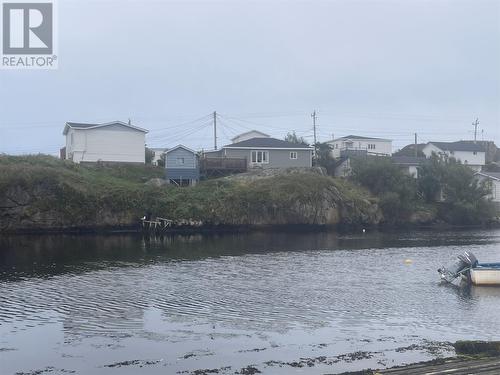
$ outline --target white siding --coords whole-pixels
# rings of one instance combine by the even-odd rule
[[[235,143],[241,142],[247,140],[254,138],[269,138],[269,136],[268,135],[258,131],[253,130],[255,131],[250,131],[239,135],[232,139],[232,142]]]
[[[492,185],[492,191],[490,196],[494,202],[500,203],[500,181],[492,178],[485,178],[487,177],[481,175],[477,175],[480,181],[491,181]]]
[[[434,152],[435,153],[438,154],[438,155],[443,152],[442,150],[430,143],[428,143],[422,150],[422,151],[427,158],[430,158]]]
[[[392,154],[392,141],[383,139],[370,139],[340,138],[335,140],[327,142],[332,148],[332,156],[337,158],[341,156],[340,155],[341,150],[366,150],[368,154],[380,155],[384,155],[389,156]]]
[[[144,132],[124,127],[101,127],[92,129],[70,129],[66,135],[67,153],[67,158],[72,160],[76,163],[85,162],[95,162],[99,161],[145,163],[145,134]],[[71,137],[73,134],[73,144],[71,144]]]
[[[423,148],[423,152],[427,158],[431,157],[432,153],[436,153],[438,155],[445,156],[449,158],[454,158],[459,161],[470,166],[474,170],[481,170],[481,166],[485,165],[486,156],[485,152],[477,151],[479,152],[463,151],[444,151],[434,145],[430,143]]]
[[[450,156],[455,158],[456,159],[461,161],[462,163],[472,165],[477,165],[481,166],[485,165],[485,152],[476,152],[456,151],[451,153],[450,152]]]
[[[151,161],[151,164],[156,166],[158,165],[158,161],[160,161],[162,156],[168,150],[164,149],[151,149],[153,153],[153,157]]]
[[[415,178],[418,178],[418,167],[416,166],[410,165],[412,166],[408,166],[408,171],[409,175]]]

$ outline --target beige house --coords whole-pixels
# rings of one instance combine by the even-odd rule
[[[65,154],[65,158],[76,163],[88,162],[92,163],[99,162],[145,163],[145,137],[147,130],[130,124],[118,121],[108,123],[98,124],[67,122],[64,128],[63,134],[66,138]]]

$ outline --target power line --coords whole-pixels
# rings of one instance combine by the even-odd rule
[[[153,139],[151,139],[157,143],[160,141],[169,141],[172,139],[182,140],[183,139],[187,136],[195,133],[202,130],[203,129],[213,124],[212,123],[208,121],[198,126],[186,129],[181,130],[176,132],[165,135]]]

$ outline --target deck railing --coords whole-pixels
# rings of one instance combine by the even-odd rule
[[[247,167],[247,158],[229,158],[219,157],[221,158],[213,157],[205,157],[200,159],[200,169],[203,171],[216,169],[219,170],[231,170],[246,171]]]

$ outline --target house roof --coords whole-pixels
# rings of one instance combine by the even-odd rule
[[[84,123],[70,122],[66,122],[63,132],[65,136],[70,128],[75,129],[83,129],[81,130],[99,128],[108,126],[113,125],[119,125],[131,128],[132,129],[146,133],[148,133],[148,130],[139,127],[120,121],[113,121],[111,122],[98,124],[94,123]]]
[[[183,145],[180,144],[176,146],[167,150],[166,152],[167,154],[179,148],[182,148],[194,154],[197,152]]]
[[[393,141],[389,139],[378,138],[361,136],[353,135],[349,135],[347,136],[341,137],[333,140],[329,142],[331,142],[346,139],[366,140],[372,140],[389,141]]]
[[[479,152],[484,152],[484,146],[480,144],[473,141],[466,141],[460,140],[462,141],[450,142],[434,142],[432,141],[428,143],[433,145],[444,151],[456,151]]]
[[[498,172],[494,172],[480,171],[482,172],[477,172],[476,175],[479,175],[490,178],[500,181],[500,173]]]
[[[258,133],[264,137],[269,137],[271,136],[267,134],[257,130],[250,130],[250,131],[242,133],[232,138],[231,141],[233,141],[243,136],[253,133]]]
[[[415,149],[415,144],[413,143],[405,146],[395,153],[414,153]],[[420,152],[424,149],[423,148],[428,144],[426,143],[418,143],[417,146],[417,151]],[[407,156],[412,156],[410,155],[406,155]],[[401,155],[401,156],[405,156],[405,155]]]
[[[228,145],[222,147],[225,148],[268,148],[273,149],[277,148],[288,149],[301,149],[310,150],[313,148],[306,145],[288,142],[274,138],[252,138],[247,140],[235,143]]]
[[[420,165],[427,159],[424,157],[404,156],[392,156],[391,159],[393,163],[401,165]]]

